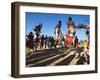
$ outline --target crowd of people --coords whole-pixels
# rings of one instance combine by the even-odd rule
[[[57,46],[56,41],[53,36],[49,36],[45,35],[44,34],[40,36],[37,38],[35,38],[33,32],[30,32],[26,37],[26,47],[36,50],[37,49],[50,49],[58,47]],[[61,45],[62,44],[61,48],[62,47],[64,46],[64,43],[65,39],[63,37]]]
[[[65,48],[66,48],[67,45],[65,44],[67,43],[65,37],[64,36],[62,37],[60,43],[59,41],[57,45],[56,42],[56,41],[54,37],[53,36],[49,36],[42,34],[40,37],[39,34],[37,38],[35,38],[35,34],[34,36],[33,32],[30,32],[26,37],[26,47],[34,50],[40,49],[38,50],[43,49],[48,49],[57,48],[58,44],[59,44],[60,47]],[[72,47],[78,48],[79,40],[76,35],[74,42],[74,46]]]

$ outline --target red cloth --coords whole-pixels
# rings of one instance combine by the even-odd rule
[[[71,36],[68,35],[70,34],[66,34],[66,40],[69,44],[69,42],[73,42],[73,37]]]
[[[78,48],[78,44],[77,42],[75,47]]]

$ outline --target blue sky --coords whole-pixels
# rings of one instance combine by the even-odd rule
[[[63,34],[66,34],[67,30],[67,24],[66,24],[68,20],[67,21],[68,16],[72,16],[73,20],[75,24],[76,25],[81,23],[82,24],[89,24],[89,15],[81,15],[67,14],[58,14],[44,13],[40,13],[26,12],[26,34],[30,32],[31,31],[34,33],[33,29],[35,25],[40,24],[38,23],[42,23],[43,26],[41,32],[43,33],[40,33],[46,35],[50,36],[54,36],[54,31],[55,27],[60,19],[62,22],[61,30]],[[76,29],[76,34],[81,41],[82,38],[82,40],[86,39],[86,33],[85,35],[86,30],[84,29]]]

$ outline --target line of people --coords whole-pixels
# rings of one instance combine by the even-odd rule
[[[55,41],[54,37],[45,35],[44,37],[44,35],[40,36],[37,38],[36,39],[34,35],[31,31],[26,37],[26,47],[34,50],[40,49],[38,50],[43,49],[50,49],[55,47]]]
[[[53,36],[49,36],[45,35],[44,37],[44,35],[37,37],[39,38],[34,38],[34,35],[31,31],[26,37],[26,47],[28,47],[28,48],[36,50],[37,49],[50,49],[58,47],[57,46],[56,42],[55,44],[56,41]],[[65,47],[66,46],[65,42],[66,43],[65,39],[66,38],[62,37],[61,42],[61,47]],[[78,40],[77,35],[74,41],[74,47],[78,48]]]

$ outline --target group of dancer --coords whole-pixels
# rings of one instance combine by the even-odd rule
[[[57,48],[58,46],[61,47],[65,48],[72,47],[78,48],[79,39],[78,38],[75,34],[76,33],[75,30],[75,25],[73,21],[71,16],[68,17],[67,25],[68,29],[66,35],[67,36],[63,36],[61,29],[62,23],[60,20],[58,22],[56,26],[55,25],[54,33],[55,37],[42,34],[41,36],[41,32],[42,24],[40,24],[36,25],[34,29],[33,29],[35,33],[33,35],[33,32],[30,32],[26,37],[26,47],[30,49],[36,50],[40,49],[38,50],[43,49],[48,49]],[[87,34],[89,33],[88,31]]]

